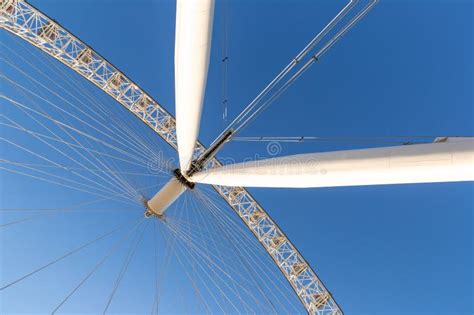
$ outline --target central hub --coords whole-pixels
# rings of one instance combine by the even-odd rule
[[[226,132],[221,136],[196,160],[192,162],[191,167],[185,174],[180,169],[176,169],[173,171],[174,177],[169,180],[167,184],[150,199],[145,202],[145,217],[158,216],[156,217],[164,219],[164,213],[168,208],[182,193],[188,189],[194,189],[195,183],[189,179],[193,174],[200,171],[206,164],[209,160],[213,158],[216,153],[231,137],[233,133],[232,129]]]
[[[155,216],[163,220],[165,212],[168,208],[182,193],[188,189],[192,189],[195,187],[195,183],[191,182],[188,177],[183,174],[180,169],[175,169],[173,172],[173,177],[149,200],[144,201],[145,207],[145,217],[148,218]]]
[[[182,173],[180,169],[175,169],[173,172],[177,180],[182,184],[190,189],[192,189],[195,187],[195,183],[188,180],[188,178],[184,175]]]

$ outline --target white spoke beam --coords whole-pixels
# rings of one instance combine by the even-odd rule
[[[180,167],[184,173],[190,168],[199,131],[202,107],[205,91],[208,69],[211,44],[214,9],[214,0],[178,0],[176,12],[175,60],[175,95],[176,117],[176,129]]]
[[[274,187],[297,188],[320,187],[353,186],[394,184],[474,181],[474,138],[444,138],[442,142],[412,145],[318,153],[302,154],[228,165],[197,173],[192,177],[193,181],[215,185],[257,187]]]

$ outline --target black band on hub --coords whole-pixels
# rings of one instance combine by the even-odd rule
[[[192,189],[195,187],[195,183],[188,181],[186,177],[183,176],[180,169],[175,169],[173,172],[175,176],[181,184],[182,184],[190,189]]]

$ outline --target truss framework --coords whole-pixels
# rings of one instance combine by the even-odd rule
[[[136,84],[104,58],[57,23],[23,0],[0,0],[1,9],[0,16],[0,27],[23,39],[64,64],[94,84],[113,98],[151,128],[171,146],[177,150],[175,118]],[[308,313],[322,315],[340,315],[342,311],[316,274],[296,248],[266,212],[244,187],[236,187],[212,186],[239,216],[265,249],[279,268],[294,290]],[[198,157],[207,149],[198,140],[194,154]],[[205,167],[213,167],[222,165],[217,158],[212,158]]]

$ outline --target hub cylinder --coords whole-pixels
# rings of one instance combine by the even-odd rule
[[[147,201],[146,205],[148,210],[149,210],[159,217],[163,216],[166,210],[183,192],[187,190],[187,187],[180,182],[176,177],[172,177],[164,187],[154,195],[151,199]]]

